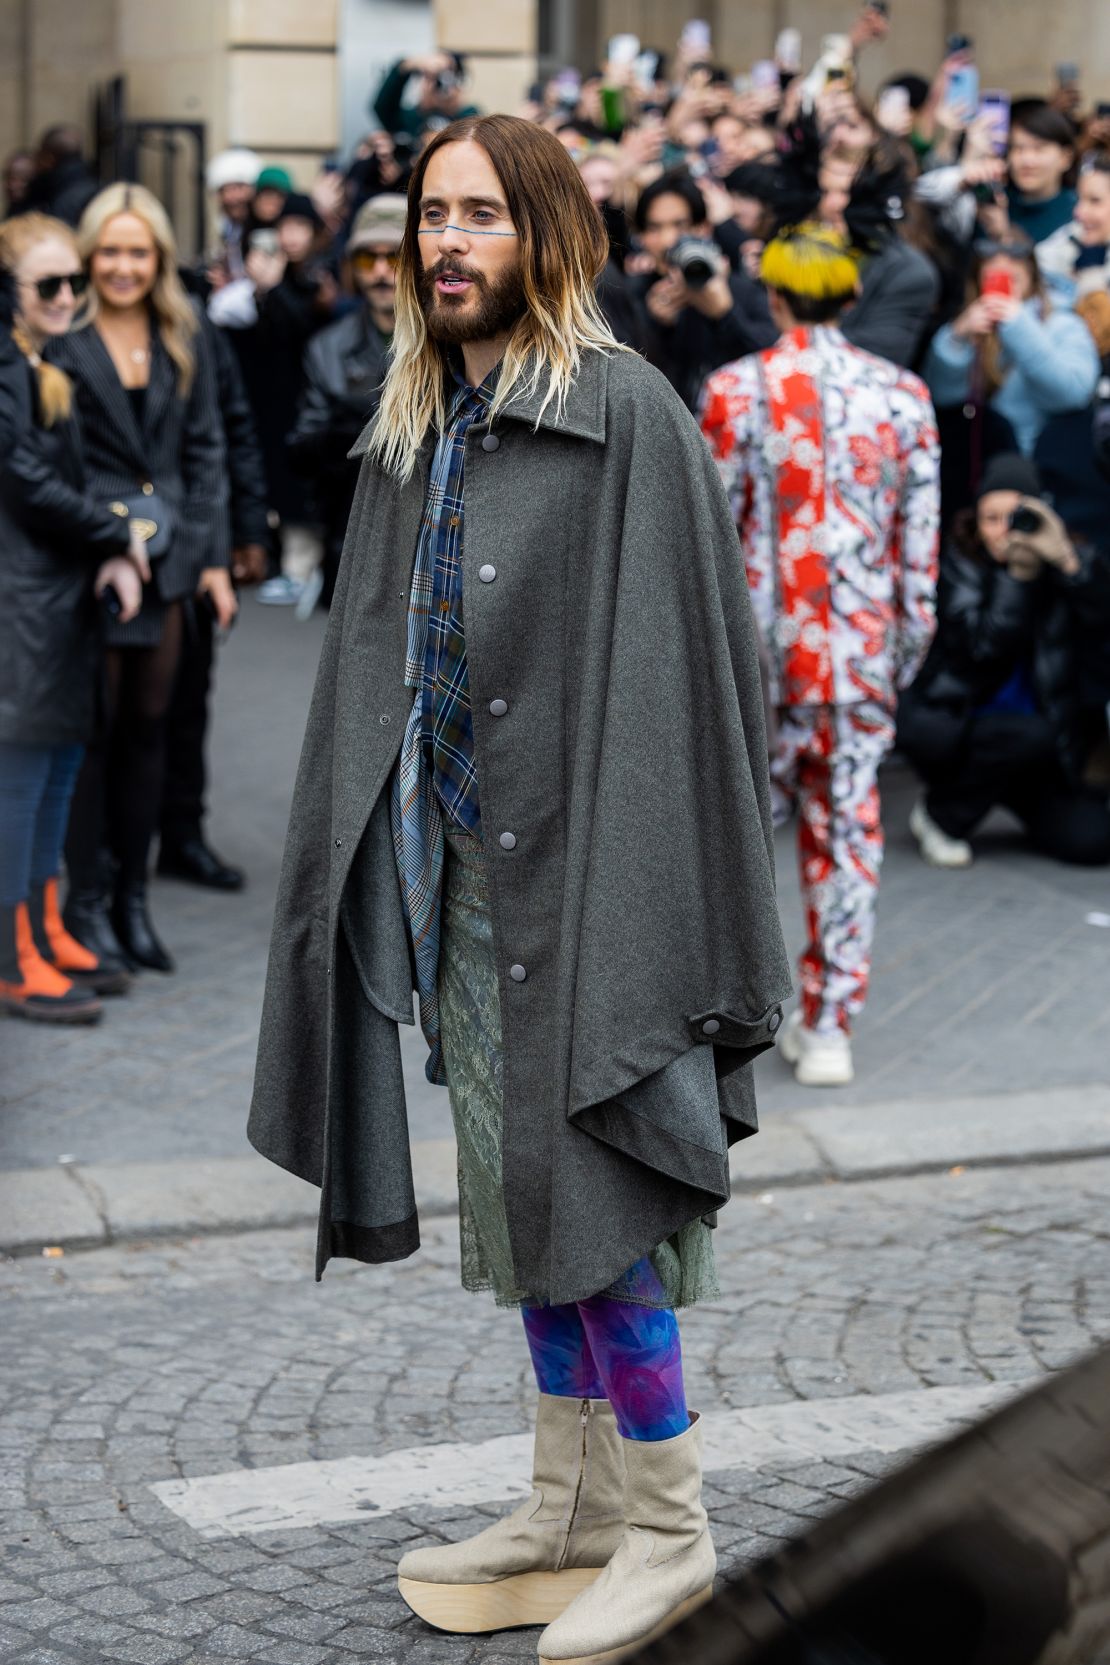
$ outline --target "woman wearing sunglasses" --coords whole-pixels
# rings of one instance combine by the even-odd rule
[[[103,503],[117,503],[145,533],[152,574],[139,617],[109,625],[107,655],[107,716],[80,773],[66,850],[70,882],[65,921],[78,939],[102,954],[120,950],[133,965],[169,973],[174,963],[152,928],[147,905],[148,854],[159,817],[165,767],[166,719],[184,639],[183,600],[198,593],[208,597],[221,628],[229,625],[237,608],[229,575],[228,483],[214,367],[195,311],[178,277],[174,236],[162,204],[139,185],[114,184],[87,206],[77,232],[90,280],[84,319],[55,349],[56,360],[72,378],[82,422],[91,488]],[[107,918],[105,845],[112,860],[114,892]]]
[[[108,596],[124,621],[140,611],[145,555],[125,523],[87,490],[71,384],[61,371],[43,362],[43,348],[68,330],[86,283],[72,230],[60,221],[31,212],[0,227],[0,794],[0,1008],[27,1019],[62,1023],[93,1022],[102,1013],[97,994],[122,992],[128,980],[67,934],[58,909],[58,872],[70,802],[92,721],[101,650],[97,595]]]

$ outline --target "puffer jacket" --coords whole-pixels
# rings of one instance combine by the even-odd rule
[[[1066,308],[1051,306],[1043,318],[1039,300],[1028,300],[1013,320],[998,327],[1006,378],[990,404],[1011,423],[1022,451],[1030,456],[1049,416],[1089,406],[1096,389],[1100,371],[1099,356],[1089,329],[1080,317]],[[926,356],[923,373],[937,408],[967,403],[974,396],[975,347],[956,336],[949,323],[936,334]]]
[[[0,331],[0,628],[0,741],[39,745],[82,743],[92,729],[101,644],[98,612],[93,593],[94,574],[104,559],[127,550],[127,524],[86,492],[77,418],[42,426],[34,370],[6,331]]]
[[[1110,625],[1110,554],[1091,545],[1076,546],[1082,567],[1073,578],[1046,564],[1034,582],[1019,582],[980,548],[951,541],[941,558],[937,633],[922,671],[899,706],[899,745],[912,756],[928,756],[934,763],[958,748],[977,708],[987,703],[1022,663],[1029,663],[1040,710],[1052,728],[1061,765],[1069,780],[1079,780],[1086,758],[1081,720],[1081,647],[1084,633],[1104,633]]]

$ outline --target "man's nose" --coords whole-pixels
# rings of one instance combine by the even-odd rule
[[[440,247],[441,253],[453,252],[458,253],[465,252],[469,247],[469,240],[466,233],[460,228],[452,224],[449,224],[442,229],[440,240]]]

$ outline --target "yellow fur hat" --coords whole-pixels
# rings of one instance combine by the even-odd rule
[[[859,256],[844,235],[817,221],[806,221],[796,226],[783,228],[763,251],[760,276],[769,288],[814,300],[847,300],[856,292],[859,282]]]

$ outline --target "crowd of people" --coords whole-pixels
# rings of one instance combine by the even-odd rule
[[[331,601],[358,470],[347,455],[374,414],[390,348],[410,176],[435,134],[470,113],[465,60],[442,52],[397,61],[370,102],[371,129],[348,165],[327,166],[302,191],[285,170],[244,148],[221,152],[207,167],[215,237],[199,261],[183,261],[164,207],[139,184],[97,181],[74,128],[56,128],[4,165],[5,217],[0,230],[0,551],[7,593],[0,631],[0,1005],[19,1016],[90,1022],[139,969],[174,969],[151,917],[147,878],[155,840],[160,873],[232,891],[245,880],[205,839],[205,737],[215,645],[234,625],[240,589],[307,614]],[[888,718],[869,730],[860,804],[894,736],[924,784],[911,824],[925,859],[942,868],[968,865],[973,832],[995,805],[1017,814],[1032,847],[1062,861],[1110,864],[1107,723],[1110,651],[1110,104],[1086,112],[1072,65],[1036,97],[981,93],[973,40],[954,36],[936,73],[898,75],[865,100],[868,48],[890,31],[888,8],[874,0],[807,61],[797,31],[783,31],[771,56],[739,75],[717,62],[706,26],[691,22],[670,57],[619,35],[595,74],[563,70],[531,89],[518,114],[554,134],[573,160],[604,225],[609,254],[597,293],[612,334],[658,367],[715,442],[713,409],[749,380],[756,400],[771,352],[800,320],[783,314],[764,270],[765,249],[785,223],[821,228],[854,252],[852,289],[810,320],[828,331],[824,371],[871,385],[862,354],[923,380],[939,443],[937,632],[909,682],[881,696]],[[773,635],[785,611],[768,555],[783,527],[752,524],[753,501],[734,501],[762,627]],[[860,437],[878,485],[907,462],[884,416]],[[775,439],[752,431],[749,475]],[[795,732],[792,769],[817,742]]]

